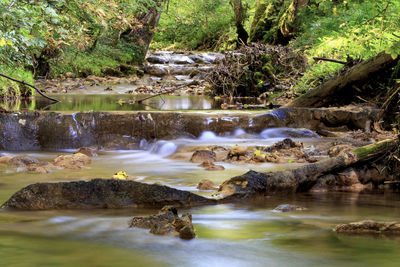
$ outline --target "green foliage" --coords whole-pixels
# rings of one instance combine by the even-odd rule
[[[19,96],[23,95],[28,96],[33,94],[33,89],[24,86],[18,83],[14,82],[0,76],[0,99]],[[0,72],[8,76],[21,80],[25,81],[32,84],[33,82],[33,76],[30,71],[26,70],[22,67],[13,67],[11,68],[0,64]]]
[[[168,6],[163,13],[155,36],[151,48],[156,49],[172,47],[190,49],[217,48],[225,42],[236,38],[235,25],[235,15],[229,0],[170,0]],[[254,6],[254,0],[243,1],[245,6]]]
[[[52,74],[61,74],[63,69],[80,69],[84,64],[89,63],[85,68],[95,68],[90,71],[97,74],[101,59],[112,61],[112,63],[107,62],[106,66],[115,65],[115,62],[121,63],[136,62],[143,58],[136,46],[125,44],[120,37],[122,33],[130,29],[141,27],[141,23],[137,18],[142,17],[148,10],[156,4],[154,0],[115,0],[111,1],[103,0],[92,1],[74,0],[39,0],[35,1],[27,0],[12,1],[7,0],[0,3],[0,68],[9,70],[17,69],[20,76],[27,71],[23,69],[29,69],[36,75],[48,75],[52,66],[57,70]],[[60,61],[60,56],[74,66],[68,67]],[[78,56],[77,63],[73,58],[66,58],[67,55]],[[4,82],[2,82],[2,95],[6,94]],[[86,62],[82,57],[86,55],[92,58]],[[21,93],[15,88],[15,94]],[[69,51],[76,51],[75,55]]]
[[[184,48],[195,49],[201,46],[210,47],[216,43],[221,35],[223,35],[232,24],[234,15],[228,0],[170,0],[167,10],[162,14],[158,29],[153,41],[152,48],[164,48],[169,46],[173,46],[179,48]]]
[[[51,77],[57,77],[68,72],[74,73],[78,76],[85,77],[90,75],[103,76],[106,69],[116,69],[119,65],[124,64],[139,63],[142,57],[140,48],[134,44],[132,44],[121,42],[114,46],[113,45],[101,42],[91,51],[80,51],[73,48],[66,48],[61,54],[57,61],[52,66],[52,70]]]
[[[305,51],[311,65],[310,69],[306,73],[295,88],[298,91],[304,91],[319,85],[323,79],[327,78],[337,72],[343,66],[339,64],[329,63],[321,63],[317,64],[311,57],[323,57],[345,61],[348,55],[354,58],[361,58],[366,59],[375,56],[380,52],[385,51],[394,57],[400,54],[400,45],[398,45],[400,33],[400,1],[362,1],[356,0],[348,1],[314,0],[309,3],[307,7],[301,10],[299,15],[297,38],[291,43],[296,47]]]

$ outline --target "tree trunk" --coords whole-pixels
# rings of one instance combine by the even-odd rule
[[[128,35],[136,43],[141,47],[142,53],[143,58],[144,58],[148,50],[150,44],[155,33],[156,28],[158,25],[162,12],[166,0],[155,0],[155,6],[149,8],[146,14],[144,14],[138,18],[142,25],[143,26],[131,31]]]
[[[286,45],[290,40],[292,38],[295,31],[295,21],[299,9],[306,6],[308,4],[308,0],[261,0],[257,1],[255,14],[252,23],[250,33],[250,41],[252,42],[263,41],[272,44],[279,44]]]
[[[232,198],[238,198],[249,197],[254,195],[278,192],[303,192],[307,191],[317,184],[318,180],[325,177],[329,174],[335,174],[352,166],[361,164],[377,158],[389,152],[393,149],[398,147],[399,143],[399,139],[389,139],[383,141],[355,149],[348,153],[341,154],[338,156],[320,161],[316,163],[310,164],[294,169],[275,172],[261,173],[251,171],[241,176],[234,177],[222,184],[219,190],[225,196],[225,200],[229,200]]]
[[[249,36],[247,32],[244,28],[243,24],[245,20],[246,16],[246,11],[241,0],[234,0],[230,2],[233,8],[235,16],[235,22],[237,33],[237,44],[238,48],[241,44],[243,44],[247,45],[247,43]]]
[[[342,96],[345,91],[357,82],[361,81],[378,72],[384,69],[392,66],[399,60],[400,56],[394,59],[388,54],[382,52],[375,57],[360,63],[343,72],[314,89],[309,91],[303,95],[286,105],[286,107],[320,107],[328,105],[335,98]]]

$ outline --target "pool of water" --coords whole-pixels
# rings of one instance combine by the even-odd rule
[[[336,224],[367,219],[390,221],[399,220],[400,208],[400,194],[375,194],[325,193],[321,194],[299,194],[291,196],[269,196],[256,201],[194,208],[188,211],[193,214],[193,221],[197,236],[193,241],[183,241],[177,238],[155,236],[142,229],[128,229],[128,220],[133,216],[153,214],[156,210],[146,209],[92,210],[14,211],[0,210],[0,265],[5,266],[77,266],[148,266],[152,264],[159,266],[336,266],[398,266],[400,262],[400,239],[348,236],[337,235],[332,229]],[[6,201],[14,192],[34,182],[84,180],[100,177],[111,177],[115,171],[125,170],[132,179],[148,183],[158,183],[199,193],[195,187],[201,179],[208,178],[218,183],[248,170],[271,171],[295,166],[287,164],[235,165],[223,163],[227,170],[213,172],[205,171],[196,164],[181,160],[173,160],[168,157],[178,147],[196,145],[231,145],[237,143],[248,145],[255,143],[263,145],[272,144],[276,139],[211,138],[204,137],[195,140],[183,139],[170,141],[173,145],[148,145],[145,150],[123,151],[101,151],[89,167],[81,170],[62,170],[47,174],[39,174],[18,172],[0,165],[0,203]],[[303,206],[309,209],[301,212],[280,213],[273,210],[277,205],[286,203]],[[56,156],[70,151],[43,152],[23,152],[41,160],[51,160]],[[314,137],[300,140],[309,146],[318,141]]]
[[[52,103],[42,97],[37,97],[30,99],[0,102],[0,106],[8,110],[36,110],[59,111],[125,111],[148,110],[217,110],[221,109],[221,105],[225,102],[223,99],[216,99],[206,96],[174,96],[170,95],[153,97],[142,102],[138,101],[149,97],[149,95],[108,94],[110,95],[100,94],[67,94],[63,95],[48,95],[61,101],[57,103]],[[244,98],[237,100],[233,100],[234,104],[237,101],[243,104],[263,104],[255,98]]]

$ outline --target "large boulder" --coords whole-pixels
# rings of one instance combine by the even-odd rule
[[[129,181],[110,179],[94,179],[88,182],[84,181],[52,183],[39,183],[30,185],[15,193],[7,202],[3,204],[3,207],[10,208],[32,210],[61,209],[82,209],[105,208],[122,208],[145,207],[161,207],[165,205],[186,206],[192,206],[210,204],[216,204],[215,200],[208,199],[192,193],[171,188],[166,186],[145,184],[133,181]]]

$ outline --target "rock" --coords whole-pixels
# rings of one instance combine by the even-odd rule
[[[236,157],[237,160],[239,160],[241,156],[246,156],[247,152],[247,148],[245,147],[240,147],[237,145],[236,145],[230,149],[227,156],[227,159],[231,159],[235,157]]]
[[[68,73],[65,73],[65,77],[68,78],[75,78],[75,74],[74,74],[70,72],[66,72]]]
[[[251,159],[252,162],[259,163],[267,162],[267,158],[268,159],[266,154],[262,154],[258,155],[259,154],[253,154],[252,158]]]
[[[195,235],[194,229],[192,223],[192,216],[189,214],[185,214],[180,217],[178,216],[178,212],[176,208],[172,206],[166,206],[161,209],[157,215],[153,215],[148,217],[134,217],[129,223],[129,227],[131,228],[135,227],[140,228],[150,229],[150,233],[158,235],[176,236],[186,240],[194,239]]]
[[[7,156],[1,156],[0,159],[0,164],[9,164],[9,162],[12,158],[13,157]]]
[[[96,157],[97,155],[96,150],[93,148],[85,147],[81,147],[83,148],[80,148],[73,153],[74,154],[82,153],[83,154],[89,157]]]
[[[155,64],[164,64],[168,63],[168,58],[164,56],[151,55],[146,58],[147,62]]]
[[[363,221],[350,223],[348,224],[343,224],[337,225],[334,229],[337,233],[352,234],[396,234],[396,235],[400,234],[400,222],[378,222],[370,220],[365,220]]]
[[[216,153],[210,150],[198,150],[194,152],[190,160],[190,161],[194,163],[213,162],[216,160]]]
[[[36,163],[28,165],[27,166],[27,171],[32,172],[44,174],[52,172],[52,171],[60,169],[60,167],[58,167],[48,162],[42,162],[40,163]]]
[[[299,206],[287,204],[283,204],[278,206],[274,209],[274,211],[287,212],[298,211],[302,211],[307,210],[307,208]]]
[[[266,191],[267,183],[267,176],[263,173],[252,171],[250,171],[242,175],[234,177],[226,181],[220,186],[218,191],[225,196],[233,196],[239,198],[245,198],[251,195],[260,194],[264,193]]]
[[[200,55],[191,55],[188,57],[196,63],[203,63],[210,64],[209,62],[205,61],[205,59]]]
[[[68,169],[79,169],[90,164],[92,162],[91,161],[90,157],[84,154],[80,153],[75,153],[77,154],[67,155],[61,155],[54,159],[54,165],[57,166]]]
[[[220,165],[216,165],[211,161],[207,161],[203,162],[203,163],[198,166],[200,166],[205,168],[205,170],[212,171],[218,171],[225,170],[225,168],[224,167]]]
[[[216,204],[215,200],[210,199],[185,191],[178,190],[170,187],[153,184],[153,185],[127,180],[103,179],[94,179],[88,182],[84,181],[52,183],[39,183],[30,185],[16,192],[2,207],[7,208],[34,210],[63,209],[84,209],[107,208],[123,208],[146,207],[159,208],[168,205],[182,206],[186,207],[211,204]]]
[[[287,138],[282,141],[278,142],[271,146],[265,149],[266,152],[273,152],[278,150],[294,148],[300,147],[299,148],[303,147],[303,144],[301,143],[295,142],[289,138]]]
[[[213,190],[217,188],[215,183],[212,181],[208,179],[204,179],[200,181],[197,187],[200,190]]]
[[[23,155],[19,156],[17,156],[10,159],[8,165],[12,167],[19,167],[23,168],[27,166],[27,165],[34,164],[38,164],[39,162],[37,159],[33,158]]]

